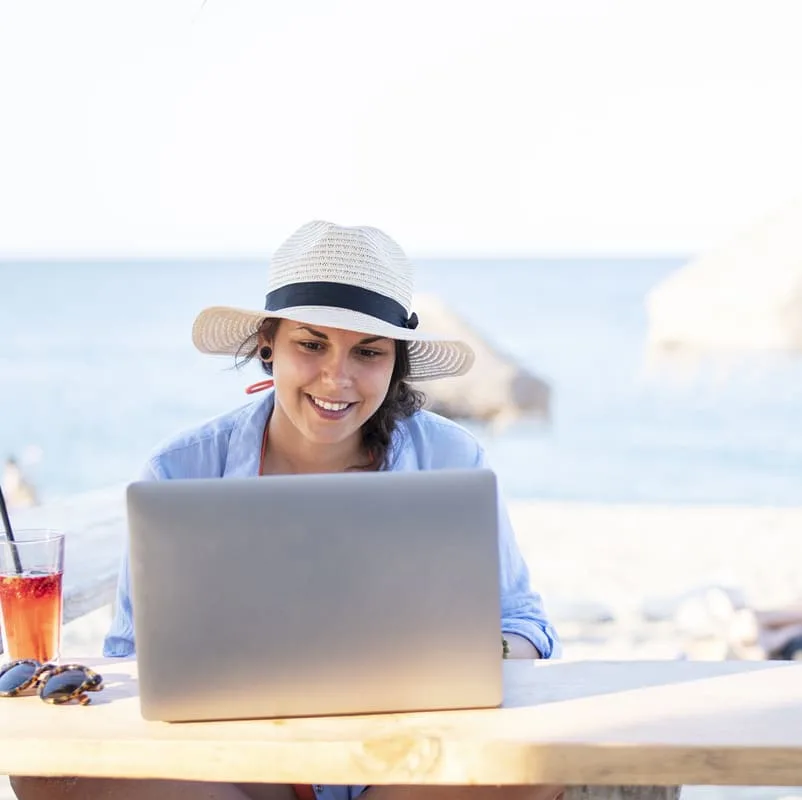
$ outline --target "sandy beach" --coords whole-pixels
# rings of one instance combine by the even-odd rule
[[[510,513],[522,551],[530,567],[533,587],[540,591],[565,643],[564,658],[615,658],[704,657],[703,641],[735,621],[739,607],[769,608],[799,601],[802,595],[802,508],[694,507],[628,506],[542,503],[511,503]]]

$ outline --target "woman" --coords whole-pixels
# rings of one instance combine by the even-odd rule
[[[258,358],[269,378],[249,388],[249,392],[273,388],[263,398],[175,438],[153,455],[146,469],[146,479],[249,476],[369,470],[409,470],[482,467],[486,464],[482,448],[468,432],[451,421],[421,410],[422,396],[405,382],[465,374],[474,361],[469,346],[417,332],[417,316],[411,312],[414,269],[397,243],[375,228],[347,228],[315,221],[297,230],[273,255],[265,310],[254,311],[217,307],[202,310],[193,327],[193,342],[204,353],[235,355],[242,361]],[[497,793],[545,800],[557,796],[556,787],[485,788],[389,787],[296,787],[273,785],[189,784],[185,782],[18,779],[13,784],[21,800],[50,797],[111,798],[217,798],[221,800],[252,798],[348,800],[362,794],[370,800],[391,800],[403,797],[482,797]],[[547,658],[559,655],[558,637],[545,617],[539,596],[530,589],[528,572],[517,546],[506,512],[499,508],[503,631],[510,658]],[[115,617],[104,644],[105,656],[130,656],[135,650],[127,558],[123,559],[118,588]]]

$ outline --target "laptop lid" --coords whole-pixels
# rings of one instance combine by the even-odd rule
[[[272,476],[263,478],[174,480],[133,483],[128,489],[131,582],[142,713],[147,719],[190,720],[383,712],[499,705],[502,699],[497,495],[495,475],[489,470],[421,471]]]

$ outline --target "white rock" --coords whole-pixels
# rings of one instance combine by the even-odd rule
[[[738,353],[769,350],[802,351],[802,200],[792,206],[744,231],[729,244],[690,263],[671,275],[649,294],[646,305],[649,319],[649,345],[652,353],[669,350],[685,353]]]

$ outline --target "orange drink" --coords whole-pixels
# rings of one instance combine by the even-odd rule
[[[58,661],[62,619],[62,590],[64,534],[41,530],[20,530],[15,533],[15,542],[0,541],[0,618],[2,622],[3,649],[8,660],[34,659],[42,663]]]

